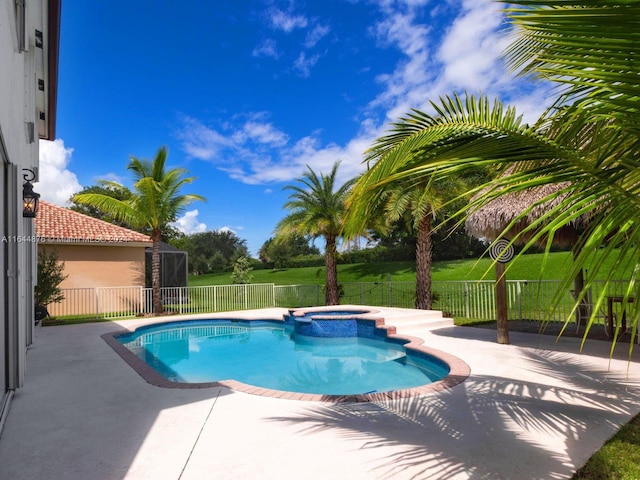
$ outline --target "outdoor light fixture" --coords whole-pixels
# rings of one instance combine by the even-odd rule
[[[40,194],[33,191],[33,186],[31,183],[35,178],[35,172],[30,169],[23,169],[23,179],[26,181],[23,185],[23,217],[28,218],[35,218],[38,210]]]

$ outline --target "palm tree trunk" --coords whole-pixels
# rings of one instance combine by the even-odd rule
[[[432,308],[431,276],[432,252],[431,225],[431,217],[426,215],[419,221],[416,250],[416,291],[415,308],[429,310]]]
[[[584,320],[591,317],[592,307],[585,297],[580,303],[575,313],[576,319],[576,324],[580,327]],[[582,268],[574,280],[574,298],[578,300],[584,289],[585,276]],[[574,261],[580,252],[580,248],[575,245],[572,252]]]
[[[339,296],[339,292],[337,276],[337,264],[336,259],[337,249],[335,236],[326,236],[325,255],[326,278],[325,293],[325,301],[326,305],[338,305],[340,301]]]
[[[152,251],[152,286],[153,308],[154,314],[158,315],[163,313],[163,307],[161,294],[160,271],[160,254],[161,230],[152,230],[151,237],[153,242]]]
[[[497,327],[497,342],[500,344],[509,344],[508,312],[507,309],[507,290],[505,272],[505,264],[500,262],[496,262],[496,282],[495,289],[496,305]]]

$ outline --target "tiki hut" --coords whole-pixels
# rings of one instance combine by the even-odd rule
[[[564,183],[542,185],[525,191],[509,193],[496,198],[468,215],[465,224],[466,231],[473,236],[491,241],[499,237],[502,233],[513,221],[517,221],[505,235],[507,239],[512,239],[518,234],[522,234],[523,230],[565,199],[565,194],[544,201],[554,194],[566,188],[570,184]],[[585,224],[585,219],[580,219],[576,222],[572,222],[561,227],[556,231],[553,240],[554,245],[566,247],[574,245]],[[516,243],[523,244],[531,239],[531,234],[524,234],[517,239]],[[528,208],[532,209],[521,218],[517,218]]]
[[[510,240],[516,239],[515,243],[524,244],[532,239],[533,232],[524,232],[526,228],[562,202],[569,193],[560,193],[570,185],[568,182],[542,185],[518,192],[508,193],[498,197],[470,213],[467,217],[465,224],[466,231],[471,235],[485,240],[494,241],[511,225],[504,237]],[[498,343],[509,343],[507,319],[506,290],[503,264],[496,263],[496,308],[498,336]],[[581,217],[560,227],[555,232],[552,244],[559,246],[575,246],[581,232],[589,220]],[[584,285],[584,277],[582,271],[574,281],[574,295],[579,298]],[[579,323],[581,317],[590,313],[590,305],[581,305],[576,314],[576,319]],[[542,238],[537,242],[542,245],[546,244],[546,238]],[[488,192],[484,190],[477,195]],[[511,172],[507,169],[506,176]]]

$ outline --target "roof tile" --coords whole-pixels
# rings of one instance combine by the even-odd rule
[[[69,209],[54,205],[44,201],[40,201],[40,206],[35,221],[36,233],[41,243],[73,242],[108,243],[121,243],[140,242],[151,243],[151,237],[80,213]]]

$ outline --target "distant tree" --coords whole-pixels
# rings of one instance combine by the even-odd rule
[[[488,247],[488,243],[477,238],[467,234],[462,225],[455,228],[437,228],[432,232],[433,252],[433,261],[439,261],[470,258],[478,258],[483,255]],[[438,227],[445,221],[439,220]]]
[[[209,260],[208,265],[208,272],[215,273],[223,272],[227,267],[230,264],[228,260],[222,253],[218,251],[213,254]]]
[[[208,259],[208,262],[196,262],[190,261],[190,269],[193,274],[208,273],[216,271],[222,271],[230,267],[237,258],[244,256],[249,256],[246,240],[238,238],[235,233],[225,230],[220,230],[216,231],[207,231],[188,235],[173,244],[174,246],[187,251],[190,259],[197,259],[199,258]],[[204,269],[204,263],[208,263],[208,267]]]
[[[299,256],[314,255],[320,255],[320,250],[315,246],[310,244],[310,240],[306,237],[298,235],[294,235],[289,239],[278,241],[273,238],[268,239],[262,246],[259,252],[259,257],[260,261],[266,264],[273,264],[273,268],[282,268],[286,267],[291,259]]]
[[[197,255],[195,256],[189,256],[189,267],[192,273],[198,275],[206,273],[210,271],[209,263],[204,255]]]
[[[133,191],[118,183],[102,181],[102,185],[118,191],[122,199],[104,193],[78,193],[72,199],[74,203],[92,206],[108,214],[137,228],[147,228],[153,242],[152,255],[152,285],[154,314],[160,314],[163,310],[160,288],[160,245],[163,230],[183,212],[187,205],[197,200],[205,200],[202,196],[193,194],[179,194],[180,189],[185,185],[192,183],[195,177],[185,177],[187,170],[179,168],[166,170],[165,166],[168,153],[166,147],[161,147],[153,160],[142,160],[132,157],[127,167],[133,174],[135,182]]]
[[[233,284],[248,284],[252,282],[253,277],[250,273],[253,269],[250,264],[249,258],[242,256],[237,259],[234,265],[234,269],[231,278]]]
[[[345,205],[345,199],[354,181],[348,181],[339,187],[335,186],[339,162],[336,162],[328,175],[323,174],[319,176],[307,165],[307,171],[296,181],[301,185],[292,185],[284,188],[292,191],[287,202],[284,206],[290,213],[278,223],[276,236],[283,240],[295,236],[308,236],[312,238],[322,237],[325,241],[325,265],[326,269],[325,290],[325,301],[327,305],[339,305],[339,292],[337,274],[337,243],[343,228]]]

